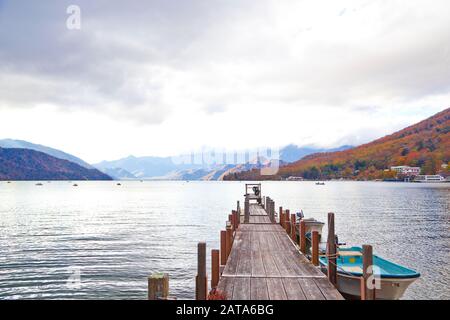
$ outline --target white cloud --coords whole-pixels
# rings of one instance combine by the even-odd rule
[[[3,3],[0,9],[0,116],[4,124],[0,128],[0,136],[26,139],[64,149],[92,161],[129,155],[169,155],[208,145],[220,148],[243,148],[266,145],[278,146],[290,143],[330,146],[341,143],[363,143],[446,108],[450,91],[450,29],[448,1],[436,0],[432,5],[424,0],[400,1],[269,1],[190,1],[174,2],[160,1],[102,2],[78,1],[82,11],[82,27],[80,31],[65,30],[66,2],[41,1],[32,4],[20,1]],[[28,122],[21,119],[25,114],[30,117]],[[73,125],[79,129],[64,130]]]

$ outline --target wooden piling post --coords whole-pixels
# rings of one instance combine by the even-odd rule
[[[226,238],[227,234],[225,230],[221,230],[220,235],[220,251],[221,261],[221,265],[225,265],[227,260],[227,255]]]
[[[234,225],[233,216],[234,215],[230,214],[228,216],[228,223],[229,221],[231,225],[234,230]]]
[[[332,284],[336,286],[337,282],[337,271],[336,256],[337,252],[335,236],[335,232],[334,213],[328,213],[328,230],[327,249],[328,269],[328,276],[329,280]]]
[[[150,275],[148,278],[148,300],[155,300],[164,299],[168,298],[169,294],[169,275],[166,273],[157,273]]]
[[[285,217],[284,217],[285,219],[284,226],[287,233],[290,234],[290,211],[291,210],[287,209],[285,211]]]
[[[279,221],[280,225],[283,225],[283,217],[284,219],[283,213],[283,209],[281,205],[279,208]]]
[[[312,256],[312,261],[313,265],[318,266],[319,264],[319,235],[318,231],[313,231],[312,234],[311,238],[312,242],[311,250]]]
[[[246,196],[244,204],[244,223],[249,223],[249,214],[250,216],[249,207],[249,200]]]
[[[204,242],[199,242],[198,245],[198,267],[196,281],[196,300],[206,300],[207,296],[207,285],[206,262],[206,243]]]
[[[295,229],[296,223],[296,214],[291,214],[291,238],[295,243],[296,239],[296,227]]]
[[[227,223],[226,230],[226,252],[227,260],[231,252],[232,240],[232,230],[231,223]]]
[[[373,249],[371,245],[364,245],[362,246],[363,262],[363,281],[364,289],[363,289],[365,293],[364,298],[367,300],[374,300],[375,298],[375,291],[373,288],[369,288],[368,285],[370,281],[370,280],[373,276]]]
[[[305,254],[306,254],[306,224],[304,220],[302,219],[299,224],[299,239],[300,251]]]
[[[275,203],[276,202],[272,201],[271,206],[271,222],[273,223],[277,222],[275,220]]]
[[[219,280],[219,250],[215,249],[211,250],[211,288],[216,288],[218,284]]]

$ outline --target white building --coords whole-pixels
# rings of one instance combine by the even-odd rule
[[[445,178],[439,175],[419,175],[415,177],[414,182],[445,182],[446,180]]]
[[[409,176],[415,176],[419,175],[421,170],[420,167],[401,166],[394,166],[390,168],[392,171],[396,171],[398,173],[396,174],[401,174]]]

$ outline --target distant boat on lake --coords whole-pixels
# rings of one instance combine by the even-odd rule
[[[40,183],[36,183],[35,185],[38,186],[42,186],[44,184]]]
[[[325,182],[318,182],[320,181],[316,182],[316,185],[325,185]]]

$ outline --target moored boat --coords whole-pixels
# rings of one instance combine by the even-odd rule
[[[378,300],[396,300],[401,298],[408,287],[416,280],[420,277],[420,273],[400,265],[373,255],[374,271],[374,275],[380,279],[380,288],[375,290],[375,298]],[[337,259],[337,288],[346,298],[360,299],[361,278],[363,273],[362,247],[351,247],[349,248],[339,248]],[[326,256],[319,257],[320,266],[323,272],[327,271],[328,262]]]

